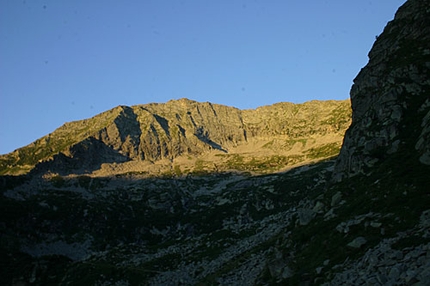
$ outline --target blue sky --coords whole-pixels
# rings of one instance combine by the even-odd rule
[[[368,60],[367,55],[377,35],[381,33],[387,22],[393,19],[395,12],[405,0],[275,0],[271,1],[197,0],[88,1],[84,0],[55,1],[23,0],[0,0],[0,154],[11,152],[51,132],[66,122],[90,117],[119,105],[134,105],[183,98],[222,104],[245,109],[285,101],[299,103],[310,100],[347,99],[353,79]]]

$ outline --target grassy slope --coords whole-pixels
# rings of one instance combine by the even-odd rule
[[[255,129],[257,136],[263,136],[267,142],[267,137],[275,137],[280,135],[289,136],[294,140],[307,138],[315,134],[324,135],[328,133],[342,134],[350,122],[351,112],[349,101],[313,101],[302,104],[281,103],[270,106],[266,106],[256,110],[245,110],[241,111],[234,108],[217,106],[224,112],[233,111],[237,118],[243,116],[245,128]],[[11,153],[0,156],[0,175],[9,174],[17,175],[25,173],[32,169],[39,161],[49,159],[54,155],[64,151],[71,146],[93,135],[113,122],[123,109],[123,107],[117,107],[88,119],[67,123],[50,134],[43,137],[30,144]],[[198,106],[205,107],[209,104],[185,101],[189,105],[181,106],[180,101],[173,101],[166,104],[151,104],[134,107],[141,125],[145,126],[149,120],[153,120],[153,114],[160,113],[157,117],[163,126],[155,125],[165,129],[157,131],[167,147],[170,139],[162,137],[165,131],[173,135],[178,134],[178,126],[185,128],[190,132],[194,132],[191,123],[184,119],[179,120],[179,113],[184,113],[182,117],[187,117],[186,113],[188,107],[196,117],[201,116]],[[222,120],[216,124],[229,124],[229,114],[223,114],[215,120]],[[198,124],[205,124],[204,119]],[[238,142],[242,144],[247,142]]]
[[[50,157],[63,151],[69,147],[83,140],[97,131],[105,127],[112,122],[115,117],[122,111],[122,107],[118,107],[88,119],[66,123],[51,133],[22,148],[18,149],[11,153],[0,156],[0,175],[7,173],[12,174],[21,174],[28,171],[41,160],[45,160]]]

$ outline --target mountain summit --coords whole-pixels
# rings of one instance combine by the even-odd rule
[[[33,168],[37,165],[37,170],[64,174],[69,173],[84,173],[89,174],[103,167],[103,171],[111,173],[149,170],[153,171],[156,167],[147,167],[163,160],[172,161],[179,157],[197,158],[208,153],[219,155],[211,161],[220,161],[218,168],[228,168],[222,166],[231,154],[246,154],[256,157],[275,155],[274,147],[277,155],[284,155],[298,143],[296,156],[303,156],[294,161],[300,162],[306,160],[306,152],[313,148],[329,148],[324,157],[337,155],[343,135],[350,122],[350,101],[313,101],[300,104],[280,103],[251,110],[240,110],[236,108],[206,102],[202,103],[185,99],[179,99],[160,104],[155,103],[132,106],[119,106],[89,119],[67,123],[48,135],[26,146],[0,158],[1,173],[6,174],[20,173]],[[116,165],[129,162],[121,167]]]
[[[148,104],[129,107],[121,106],[86,120],[68,123],[34,143],[1,157],[1,172],[6,175],[0,176],[0,264],[0,285],[11,285],[428,285],[430,280],[430,196],[429,187],[430,159],[430,0],[408,0],[398,11],[393,21],[388,23],[369,53],[369,62],[358,74],[351,89],[352,121],[350,126],[349,101],[308,102],[303,104],[280,103],[251,110],[246,110],[183,99],[160,104]],[[343,132],[347,128],[346,134],[339,154]]]

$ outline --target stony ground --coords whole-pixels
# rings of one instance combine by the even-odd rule
[[[400,285],[422,283],[428,279],[427,271],[430,259],[429,246],[429,198],[425,190],[425,170],[415,170],[415,184],[406,184],[397,178],[373,175],[355,178],[340,185],[330,183],[334,161],[326,161],[294,168],[287,172],[263,175],[225,173],[158,178],[140,178],[134,174],[116,177],[62,176],[54,175],[38,178],[12,178],[3,182],[2,208],[5,214],[0,225],[3,233],[2,261],[7,267],[3,269],[2,276],[7,286],[10,281],[33,283],[40,285],[48,283],[106,285],[195,285],[199,284],[212,285],[298,284],[303,283],[334,285]],[[401,205],[394,200],[413,202]]]

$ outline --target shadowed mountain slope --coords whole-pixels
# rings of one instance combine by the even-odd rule
[[[149,104],[130,107],[118,107],[88,120],[69,123],[32,144],[2,157],[3,171],[11,173],[36,168],[22,176],[0,176],[0,285],[11,285],[428,285],[430,280],[430,202],[429,181],[430,55],[429,38],[430,0],[407,0],[378,38],[369,54],[369,62],[358,75],[351,90],[352,123],[346,134],[340,156],[326,160],[320,160],[338,154],[342,134],[349,124],[348,102],[310,102],[298,105],[283,103],[251,110],[243,110],[207,103],[199,103],[184,99],[163,104]],[[142,175],[142,170],[153,171],[151,176]],[[296,167],[279,172],[285,166]]]
[[[412,156],[416,160],[426,165],[430,165],[430,28],[429,1],[408,0],[397,12],[394,20],[388,23],[383,32],[377,39],[369,53],[369,62],[360,72],[354,80],[354,84],[351,89],[351,100],[353,112],[351,126],[346,133],[343,146],[336,165],[335,180],[362,173],[367,173],[369,169],[377,163],[385,160],[390,157],[406,154],[405,159]]]

